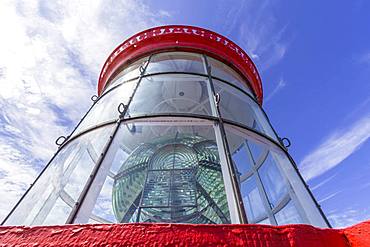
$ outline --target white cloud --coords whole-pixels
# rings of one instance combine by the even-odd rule
[[[267,102],[277,93],[287,85],[285,80],[282,77],[278,82],[276,86],[268,96],[266,97],[265,102],[265,103]]]
[[[147,6],[140,1],[129,0],[123,1],[40,1],[0,1],[0,27],[2,34],[0,41],[0,179],[0,219],[4,217],[31,182],[56,149],[54,141],[58,136],[68,134],[90,105],[90,96],[96,93],[96,81],[102,65],[111,51],[128,36],[148,27],[159,24],[158,17],[167,13],[154,14],[150,12]]]
[[[300,163],[300,170],[303,176],[307,181],[319,176],[338,165],[349,156],[360,148],[363,143],[370,137],[370,116],[368,115],[360,119],[347,129],[335,132],[325,140],[314,150],[306,156],[303,159]]]

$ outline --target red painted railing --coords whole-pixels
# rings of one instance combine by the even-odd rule
[[[0,246],[237,246],[260,247],[264,246],[275,247],[295,246],[304,247],[326,247],[330,246],[341,247],[370,247],[370,220],[351,227],[343,229],[321,229],[306,225],[267,226],[261,225],[200,225],[178,224],[123,224],[79,225],[47,226],[25,227],[21,226],[11,227],[4,226],[0,227]]]

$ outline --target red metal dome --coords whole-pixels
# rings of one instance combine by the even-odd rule
[[[199,27],[176,25],[169,25],[152,28],[141,32],[129,38],[117,47],[108,58],[105,63],[99,77],[98,88],[98,93],[100,96],[106,85],[118,71],[119,67],[123,66],[139,58],[155,52],[164,51],[172,51],[176,50],[198,52],[204,53],[221,61],[233,67],[244,77],[249,81],[251,88],[255,94],[259,103],[262,104],[263,94],[261,80],[255,65],[250,58],[240,47],[230,40],[223,36],[214,32]]]

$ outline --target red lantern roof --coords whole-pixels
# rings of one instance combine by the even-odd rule
[[[262,104],[263,94],[261,79],[255,65],[247,54],[236,44],[227,38],[212,31],[197,27],[177,25],[171,25],[152,28],[141,32],[129,38],[117,47],[109,56],[104,65],[99,77],[98,88],[98,94],[100,95],[107,84],[118,71],[119,68],[137,59],[155,52],[164,51],[179,51],[200,52],[217,59],[229,65],[235,69],[245,78],[249,81],[250,87],[255,94],[259,103]]]

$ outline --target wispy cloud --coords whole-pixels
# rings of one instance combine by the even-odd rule
[[[337,191],[335,192],[330,194],[326,196],[322,199],[319,200],[318,203],[321,204],[330,199],[341,193],[343,191]]]
[[[322,181],[316,185],[312,187],[309,188],[313,191],[319,188],[324,185],[330,181],[338,175],[338,173],[336,173],[327,178]]]
[[[54,141],[59,135],[67,135],[90,105],[90,96],[96,92],[96,81],[101,67],[109,53],[128,36],[148,27],[160,24],[159,18],[167,12],[152,13],[142,1],[127,0],[123,1],[54,1],[41,0],[37,1],[0,1],[0,28],[3,34],[0,40],[0,200],[0,219],[3,218],[33,180],[56,148]]]
[[[231,4],[228,0],[225,4],[229,10],[230,9],[224,20],[223,26],[227,33],[235,32],[239,34],[237,42],[244,48],[258,66],[260,71],[264,71],[279,62],[285,56],[289,43],[286,32],[287,24],[280,23],[274,7],[281,1],[264,0],[260,1],[250,0],[246,0]]]
[[[328,213],[327,212],[327,217],[333,226],[333,227],[337,228],[341,228],[353,225],[366,219],[367,219],[370,214],[370,207],[361,210],[357,210],[351,207],[350,208],[346,208],[342,210],[335,210]]]
[[[306,156],[303,159],[300,163],[300,170],[306,181],[319,176],[338,165],[349,156],[359,149],[364,142],[370,137],[370,115],[367,114],[347,129],[343,130],[337,131],[324,140],[319,146]]]
[[[366,64],[370,65],[370,52],[367,52],[363,53],[363,54],[359,56],[358,61],[360,63]]]
[[[265,102],[265,103],[267,102],[277,93],[287,85],[285,80],[282,77],[278,82],[277,84],[270,94],[266,97]]]

